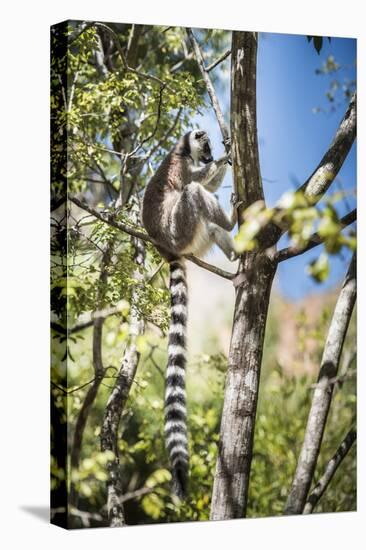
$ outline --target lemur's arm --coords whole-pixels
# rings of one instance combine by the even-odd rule
[[[193,181],[202,184],[209,192],[214,192],[218,189],[222,182],[225,175],[227,162],[228,164],[229,157],[226,155],[219,159],[211,162],[203,167],[199,166],[191,166],[191,181]]]

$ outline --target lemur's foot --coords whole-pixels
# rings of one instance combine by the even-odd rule
[[[221,142],[223,143],[223,144],[227,150],[231,148],[231,137],[229,136]]]
[[[229,136],[224,140],[222,142],[223,144],[227,153],[227,158],[226,162],[231,166],[232,165],[231,150],[231,139]]]
[[[239,198],[237,194],[233,192],[231,195],[230,201],[233,208],[236,209],[243,204],[243,201],[241,200],[239,200]]]

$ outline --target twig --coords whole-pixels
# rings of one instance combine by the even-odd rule
[[[187,28],[186,30],[194,52],[194,54],[206,86],[208,94],[210,98],[212,106],[214,110],[221,132],[223,138],[223,142],[226,150],[228,153],[230,149],[229,133],[228,128],[225,122],[223,114],[214,88],[207,70],[205,67],[203,56],[199,45],[193,33],[191,28]]]
[[[281,262],[291,258],[295,257],[304,253],[324,243],[324,239],[318,233],[314,233],[310,238],[308,244],[304,248],[294,247],[288,247],[281,250],[276,253],[275,259],[277,262]],[[355,209],[343,217],[340,221],[343,229],[356,221],[357,217],[357,210]]]
[[[214,69],[214,68],[227,58],[231,53],[231,49],[229,49],[221,55],[218,59],[206,68],[206,71],[207,73]]]
[[[155,491],[157,487],[153,486],[155,487],[143,487],[134,491],[128,492],[122,495],[119,502],[123,503],[130,500],[138,498],[140,498]]]
[[[157,131],[160,120],[162,103],[163,92],[165,88],[165,85],[162,85],[160,89],[159,96],[158,107],[156,115],[156,119],[155,126],[151,133],[136,146],[131,152],[126,155],[126,157],[131,157],[135,155],[141,148],[144,144],[152,139],[155,135]]]
[[[171,73],[173,73],[177,71],[185,62],[193,58],[193,53],[189,53],[189,54],[184,57],[184,58],[177,62],[173,66],[170,70]]]
[[[192,255],[186,255],[185,258],[186,258],[200,267],[209,271],[226,279],[230,280],[234,279],[234,278],[236,274],[228,272],[222,269],[207,263],[199,258]]]
[[[349,370],[347,373],[341,374],[332,378],[327,379],[327,385],[329,386],[337,384],[341,384],[347,379],[354,378],[357,374],[357,370],[356,369],[352,370]],[[322,385],[319,386],[319,383],[315,383],[310,386],[311,389],[317,389],[318,387],[322,387]]]
[[[339,446],[336,452],[326,466],[324,473],[315,486],[308,498],[302,514],[308,514],[312,513],[319,500],[324,493],[338,468],[348,453],[356,439],[356,430],[350,430]]]
[[[145,159],[145,162],[149,161],[149,160],[155,153],[159,148],[169,137],[172,134],[176,127],[182,112],[182,107],[180,107],[176,115],[172,125],[170,127],[166,132],[164,135],[150,152]]]
[[[107,215],[109,216],[104,215],[96,209],[92,207],[81,201],[75,197],[68,196],[69,200],[79,207],[83,209],[96,217],[105,223],[130,235],[140,239],[147,242],[153,242],[146,233],[127,225],[122,222],[116,221],[113,216]]]
[[[110,35],[114,42],[122,62],[124,69],[127,71],[137,75],[144,79],[150,80],[160,85],[168,88],[172,91],[167,85],[166,83],[159,78],[153,75],[142,72],[129,66],[117,35],[109,26],[103,23],[99,22],[95,22],[91,24],[97,27],[103,29]]]

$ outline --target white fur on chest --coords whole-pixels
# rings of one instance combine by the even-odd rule
[[[197,226],[193,240],[179,253],[184,254],[193,254],[197,256],[202,256],[206,254],[213,244],[212,240],[209,233],[208,226],[206,222],[201,220]]]

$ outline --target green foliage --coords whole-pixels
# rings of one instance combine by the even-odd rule
[[[313,113],[326,112],[334,112],[345,101],[349,102],[352,95],[356,89],[356,81],[353,77],[351,71],[352,67],[342,65],[341,63],[337,62],[333,55],[329,55],[323,62],[320,67],[316,69],[315,73],[325,78],[328,83],[325,94],[327,99],[328,108],[320,107],[313,107]],[[356,59],[354,63],[356,65]]]
[[[254,250],[259,246],[258,238],[265,227],[273,223],[287,231],[290,238],[290,245],[301,252],[310,243],[312,236],[316,233],[324,245],[325,250],[318,259],[308,266],[308,272],[318,283],[323,281],[329,276],[329,264],[328,255],[338,254],[344,246],[352,251],[356,250],[356,237],[353,229],[344,230],[340,217],[334,205],[346,195],[342,192],[337,192],[325,198],[319,206],[317,200],[308,197],[301,191],[285,193],[275,208],[267,208],[262,201],[258,201],[247,208],[244,213],[239,231],[235,238],[235,244],[238,253]]]
[[[218,437],[227,358],[221,353],[212,356],[204,355],[189,359],[187,382],[188,406],[188,424],[190,443],[190,478],[188,501],[181,502],[171,494],[168,458],[164,447],[163,430],[163,406],[164,382],[162,374],[166,364],[166,342],[149,330],[138,342],[141,357],[139,367],[121,422],[119,444],[120,466],[126,494],[144,487],[152,491],[124,503],[127,523],[134,524],[199,520],[209,520],[212,486],[217,454]],[[248,517],[282,515],[302,442],[316,375],[288,375],[276,361],[276,347],[278,339],[278,302],[274,302],[269,321],[265,349],[264,367],[258,405],[248,511]],[[111,368],[99,393],[84,436],[82,461],[79,474],[74,477],[80,492],[80,508],[99,512],[105,501],[105,472],[103,468],[106,458],[99,450],[100,423],[115,373]],[[326,464],[355,419],[355,379],[351,376],[336,388],[314,481],[320,477]],[[356,454],[352,449],[315,511],[353,510],[355,506]],[[90,380],[91,359],[89,355],[91,331],[87,331],[84,339],[71,344],[72,359],[69,363],[70,387]],[[122,352],[128,335],[114,317],[106,321],[103,344],[105,364],[112,365]],[[314,363],[319,364],[332,308],[327,307],[310,333],[317,345],[311,354]],[[87,387],[68,395],[69,423],[72,430]],[[304,352],[303,339],[310,336],[309,321],[303,311],[298,316],[297,343],[300,356]],[[355,334],[355,320],[353,320],[345,344],[346,354],[353,349]]]

